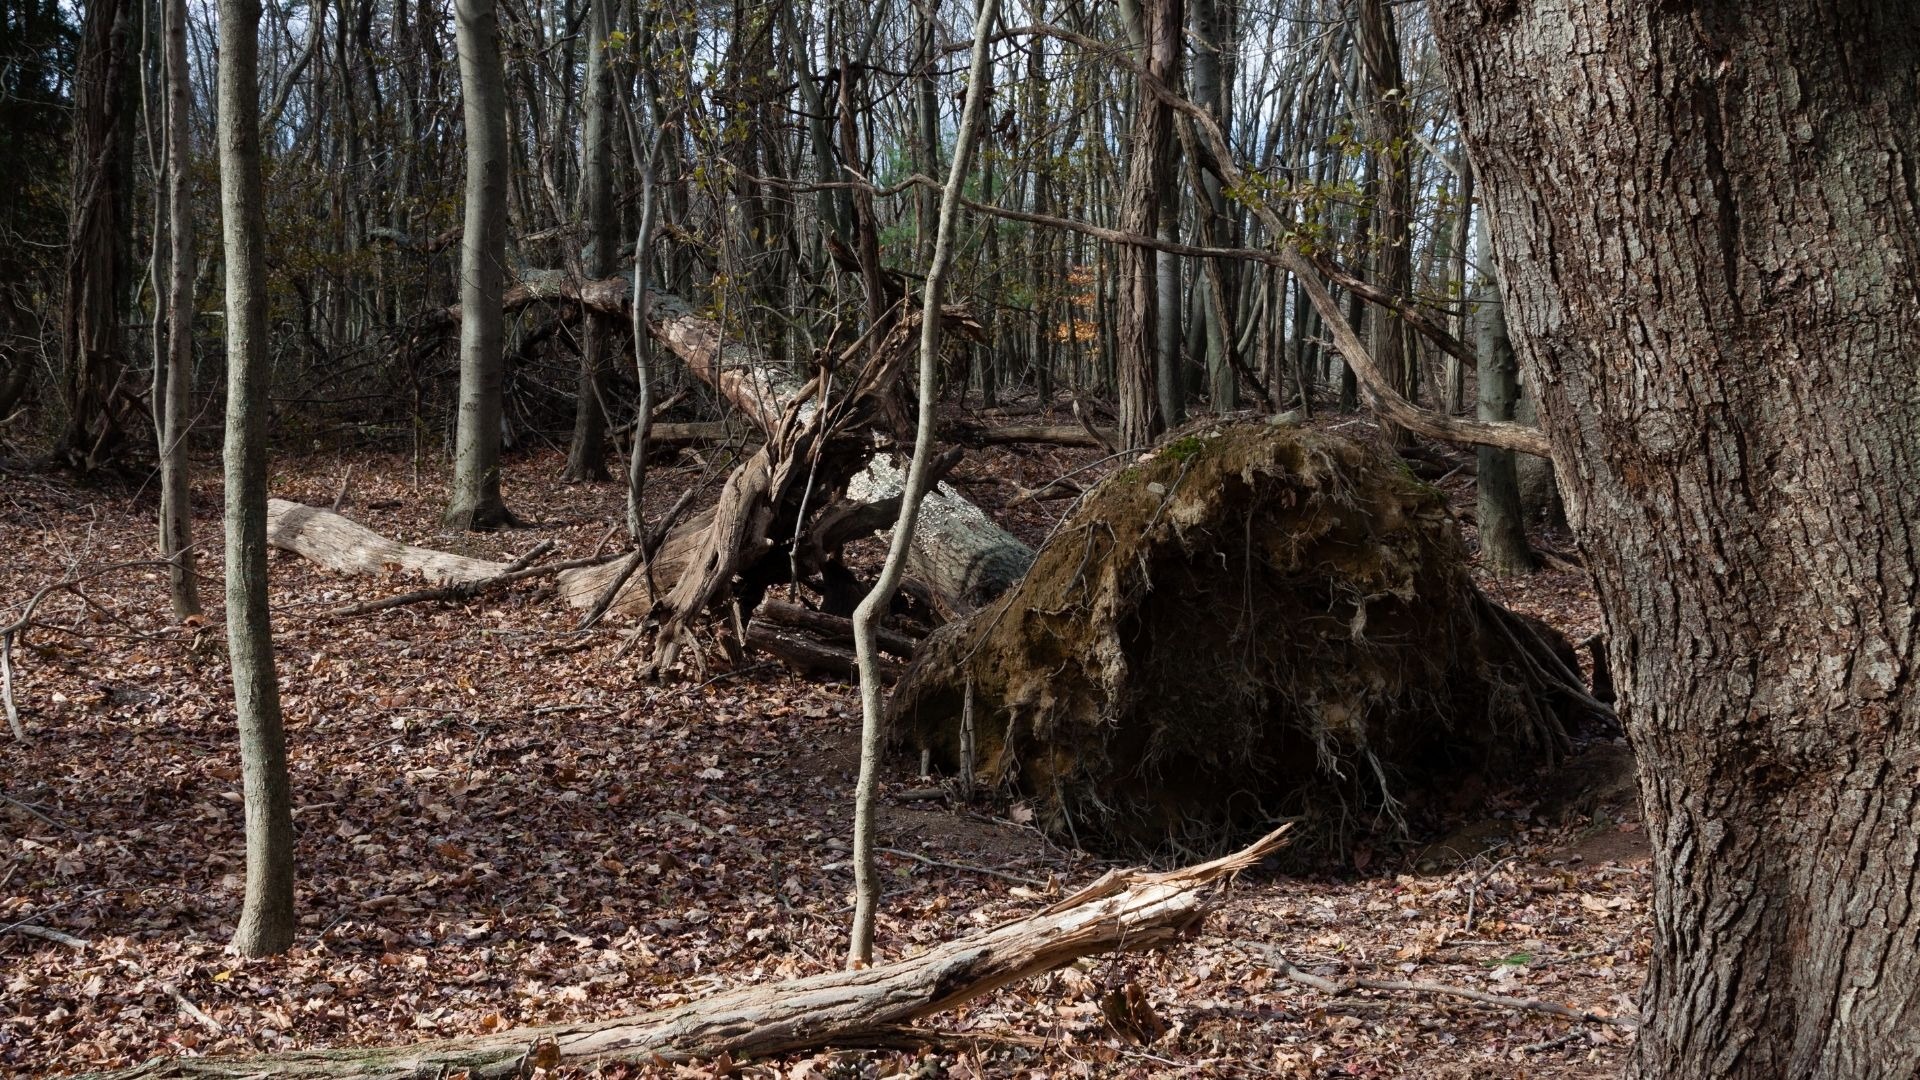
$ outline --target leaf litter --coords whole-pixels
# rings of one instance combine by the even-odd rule
[[[238,758],[220,646],[218,476],[202,461],[195,490],[205,621],[173,626],[159,571],[130,566],[46,599],[15,658],[15,694],[31,736],[0,754],[0,1070],[22,1076],[122,1066],[148,1057],[391,1043],[641,1012],[723,989],[837,968],[851,908],[850,819],[859,709],[852,687],[758,666],[731,678],[716,652],[708,679],[652,686],[614,657],[623,628],[575,632],[577,614],[536,588],[331,622],[320,611],[416,584],[336,576],[279,553],[271,565],[276,641],[293,779],[300,934],[286,956],[242,961],[223,950],[238,913],[244,865]],[[1332,997],[1285,974],[1440,983],[1630,1018],[1645,969],[1650,881],[1630,782],[1557,802],[1541,777],[1467,778],[1456,827],[1425,849],[1354,851],[1346,870],[1308,879],[1251,874],[1229,891],[1193,941],[1159,954],[1091,958],[928,1020],[929,1037],[893,1048],[830,1050],[761,1062],[561,1069],[561,1075],[814,1077],[1273,1076],[1587,1077],[1617,1073],[1630,1032],[1451,998],[1363,990]],[[888,958],[1031,911],[1110,865],[1047,841],[1020,804],[955,809],[927,798],[912,762],[891,761],[885,778],[880,949]],[[557,559],[593,553],[623,512],[613,486],[555,486],[559,456],[540,452],[508,465],[508,503],[539,519],[530,530],[447,537],[434,522],[445,475],[429,470],[415,490],[403,455],[356,455],[343,512],[392,537],[503,560],[551,537]],[[0,491],[0,616],[11,622],[34,592],[74,569],[150,559],[152,489],[84,487],[33,475]],[[1037,542],[1059,508],[1013,497],[1093,460],[1095,452],[1032,450],[975,453],[954,478],[1020,536]],[[1599,625],[1578,573],[1550,571],[1488,588],[1579,640]],[[327,506],[341,489],[347,460],[318,455],[277,464],[274,494]],[[699,467],[655,472],[657,488],[716,481]]]

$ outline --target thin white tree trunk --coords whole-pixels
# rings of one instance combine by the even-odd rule
[[[999,0],[980,0],[975,21],[968,88],[948,177],[942,193],[936,238],[925,284],[919,365],[918,416],[914,450],[902,494],[900,512],[880,577],[856,609],[853,622],[863,713],[859,779],[856,791],[853,859],[856,878],[856,908],[849,949],[849,966],[871,965],[878,883],[874,857],[874,806],[884,709],[883,691],[875,630],[881,614],[889,606],[903,576],[912,546],[932,455],[937,397],[942,302],[961,196],[985,99],[988,79],[988,39],[998,15]]]

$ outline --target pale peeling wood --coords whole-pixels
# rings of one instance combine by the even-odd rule
[[[378,575],[395,568],[421,576],[432,583],[445,584],[484,580],[504,573],[508,565],[405,544],[388,538],[333,512],[280,499],[268,500],[268,542],[275,548],[294,553],[336,572],[360,575]]]

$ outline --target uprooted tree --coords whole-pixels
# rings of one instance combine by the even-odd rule
[[[1281,817],[1302,817],[1308,834],[1325,840],[1399,818],[1403,806],[1455,785],[1464,773],[1535,768],[1561,752],[1580,709],[1604,710],[1585,694],[1564,641],[1496,605],[1475,588],[1441,493],[1414,480],[1396,458],[1359,442],[1295,427],[1253,424],[1185,434],[1091,490],[1015,591],[923,642],[891,705],[894,739],[959,774],[1028,794],[1053,832],[1086,844],[1217,846],[1232,833]]]
[[[1305,817],[1322,840],[1403,822],[1403,809],[1468,772],[1529,770],[1556,757],[1583,710],[1612,719],[1586,692],[1565,642],[1485,598],[1468,578],[1464,549],[1438,491],[1416,482],[1394,455],[1345,438],[1258,423],[1187,433],[1094,488],[1037,557],[960,496],[936,491],[910,569],[950,624],[922,644],[896,633],[888,651],[916,658],[891,706],[896,742],[925,749],[949,770],[1037,797],[1048,826],[1077,843],[1208,846],[1281,817]],[[801,381],[724,339],[719,326],[665,296],[654,302],[654,336],[767,436],[730,474],[715,506],[672,530],[639,574],[638,556],[557,571],[560,593],[577,607],[603,606],[657,624],[651,673],[664,673],[710,616],[728,648],[759,647],[807,669],[850,671],[846,612],[861,588],[840,554],[846,544],[892,523],[903,480],[882,446],[909,410],[901,389],[920,315],[892,317]],[[345,570],[403,564],[448,582],[509,583],[540,571],[395,545],[321,510],[280,508],[275,543]],[[613,307],[627,298],[615,284],[530,275],[509,295],[512,303],[561,298]],[[822,610],[761,600],[775,583],[804,583]],[[946,312],[951,330],[972,331],[964,311]]]

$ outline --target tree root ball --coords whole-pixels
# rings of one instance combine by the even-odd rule
[[[1437,490],[1414,479],[1396,457],[1346,437],[1295,427],[1248,423],[1184,435],[1096,486],[1057,531],[1017,589],[925,641],[890,704],[890,739],[957,773],[966,747],[976,779],[1030,799],[1044,828],[1066,841],[1097,849],[1215,850],[1284,818],[1300,821],[1295,849],[1320,858],[1368,833],[1404,831],[1409,812],[1441,800],[1468,780],[1530,771],[1562,752],[1580,688],[1564,664],[1565,642],[1485,599],[1468,576],[1463,545]]]

